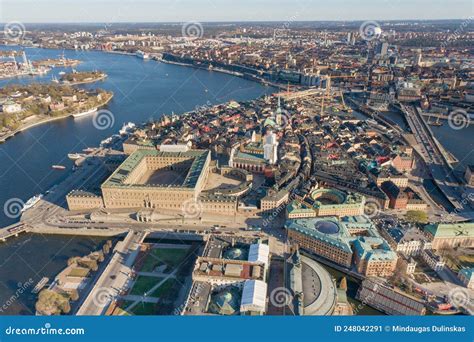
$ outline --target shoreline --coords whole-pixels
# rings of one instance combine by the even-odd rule
[[[108,77],[107,73],[106,75],[105,73],[104,75],[98,78],[91,80],[84,81],[70,82],[61,82],[58,84],[63,85],[72,86],[85,84],[89,84],[97,82],[102,81]]]
[[[150,61],[161,62],[168,64],[182,66],[187,67],[209,71],[214,71],[230,75],[230,76],[239,77],[244,79],[262,84],[266,86],[270,86],[279,89],[279,90],[286,89],[284,85],[280,85],[269,82],[264,82],[263,80],[248,78],[244,77],[244,74],[234,72],[225,70],[226,69],[217,68],[210,70],[209,69],[190,64],[171,61],[161,59],[157,59],[151,58]],[[74,116],[72,114],[62,116],[53,118],[47,118],[34,123],[29,124],[5,135],[0,137],[0,144],[6,143],[10,139],[19,133],[31,128],[54,121],[61,119],[63,119]],[[110,54],[122,55],[136,57],[134,53],[115,51],[93,50],[89,51],[100,52]],[[97,106],[97,108],[104,106],[112,99],[113,95],[106,102],[102,104]],[[99,81],[105,79],[109,75],[105,75],[105,77],[86,83],[91,83]],[[31,47],[33,48],[55,50],[51,48],[35,47]],[[13,46],[11,45],[7,45],[1,44],[0,46]],[[77,51],[74,49],[66,49],[72,51]],[[79,85],[77,84],[66,84],[69,85]]]
[[[157,59],[152,57],[148,60],[162,63],[182,66],[209,71],[214,71],[227,74],[233,76],[242,78],[262,84],[265,86],[271,86],[280,90],[287,90],[287,84],[281,84],[268,81],[264,81],[263,79],[253,78],[246,78],[244,74],[220,68],[216,68],[210,69],[198,66],[193,64],[185,63],[178,62],[161,59]],[[111,54],[137,57],[136,53],[129,52],[125,51],[110,51],[104,50],[92,49],[90,50],[84,50],[86,51],[97,52],[101,52],[107,54]],[[31,46],[24,46],[24,48],[33,48],[51,50],[58,50],[58,48],[43,47]],[[80,50],[69,48],[65,48],[62,50],[75,51],[84,51]],[[22,46],[20,45],[12,45],[0,44],[0,46]]]
[[[8,140],[12,138],[16,135],[22,132],[34,127],[61,119],[72,118],[76,115],[81,113],[72,113],[70,114],[64,115],[56,117],[49,118],[45,118],[33,123],[29,124],[28,124],[13,131],[5,135],[0,137],[0,144],[6,143],[7,141]],[[107,100],[100,104],[95,107],[98,109],[108,104],[114,96],[113,93]],[[84,111],[85,112],[89,110]]]
[[[242,73],[232,71],[221,68],[215,67],[211,69],[199,66],[192,64],[173,61],[162,59],[154,59],[150,59],[157,62],[161,62],[166,64],[182,66],[197,69],[208,71],[214,71],[245,79],[251,81],[259,83],[265,86],[269,86],[283,90],[287,89],[286,86],[287,85],[274,83],[269,81],[265,81],[261,79],[255,78],[248,78]]]

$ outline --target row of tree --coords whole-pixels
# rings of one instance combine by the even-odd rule
[[[65,291],[56,286],[55,289],[44,289],[39,293],[37,301],[35,305],[37,312],[43,315],[55,315],[68,314],[71,310],[70,301],[75,301],[79,299],[79,292],[75,289]],[[106,255],[110,253],[113,244],[111,240],[107,240],[106,242],[99,251],[93,252],[84,257],[72,257],[68,259],[68,266],[75,265],[89,269],[92,271],[98,271],[98,263],[103,262]]]

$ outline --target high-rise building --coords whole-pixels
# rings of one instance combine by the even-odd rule
[[[421,50],[418,50],[416,55],[415,58],[414,65],[419,66],[421,66],[422,62],[422,55]]]
[[[376,54],[378,54],[382,57],[383,57],[387,54],[388,50],[388,43],[386,42],[380,42],[376,47]]]

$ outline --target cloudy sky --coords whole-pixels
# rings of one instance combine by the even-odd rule
[[[464,19],[474,14],[472,0],[311,0],[0,0],[0,22],[14,21],[29,22],[168,22],[195,21],[279,21],[329,20],[410,19]]]

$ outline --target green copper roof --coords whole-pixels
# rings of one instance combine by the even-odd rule
[[[474,223],[470,222],[471,223],[455,223],[445,224],[441,223],[431,224],[424,227],[424,230],[432,235],[437,238],[446,238],[450,237],[454,238],[459,237],[474,237]]]
[[[184,159],[193,159],[193,161],[186,177],[182,185],[177,187],[186,188],[192,188],[196,185],[200,175],[202,174],[203,167],[210,152],[207,150],[192,150],[184,152],[164,152],[156,150],[152,150],[138,149],[129,156],[112,174],[102,185],[102,187],[150,187],[150,185],[130,184],[124,184],[125,180],[128,176],[146,156],[161,157],[181,157]]]

